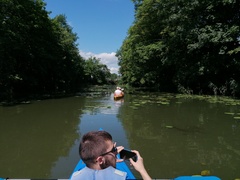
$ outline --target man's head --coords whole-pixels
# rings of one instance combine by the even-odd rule
[[[117,152],[115,145],[112,141],[112,137],[108,132],[104,131],[92,131],[87,133],[82,137],[82,141],[80,142],[79,151],[80,157],[89,168],[98,169],[104,169],[110,166],[116,167],[116,156]]]

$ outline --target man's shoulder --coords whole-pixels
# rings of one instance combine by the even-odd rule
[[[76,180],[84,177],[86,179],[92,179],[93,176],[92,175],[94,171],[95,170],[90,169],[86,167],[84,167],[84,168],[80,170],[73,173],[71,179],[72,180]]]
[[[97,177],[101,179],[102,177],[105,180],[125,180],[127,175],[127,173],[116,169],[111,166],[107,168],[102,170],[99,170],[97,174]]]
[[[83,179],[88,180],[92,179],[107,180],[125,180],[127,175],[126,172],[121,171],[114,168],[110,166],[110,167],[107,168],[102,170],[94,170],[86,167],[81,170],[74,172],[71,178],[71,180]]]
[[[119,170],[115,168],[114,168],[111,166],[103,170],[108,171],[111,173],[112,173],[117,176],[126,177],[127,173]]]

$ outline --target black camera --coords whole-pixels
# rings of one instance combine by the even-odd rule
[[[131,158],[134,159],[132,160],[136,162],[137,161],[137,157],[136,153],[133,152],[129,150],[123,149],[124,150],[120,151],[120,159],[127,160]]]

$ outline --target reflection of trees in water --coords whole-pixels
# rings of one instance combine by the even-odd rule
[[[7,107],[1,110],[1,115],[4,121],[1,120],[0,124],[1,130],[1,137],[0,141],[2,146],[0,151],[2,155],[0,168],[1,170],[1,176],[4,176],[14,178],[50,178],[51,168],[59,157],[67,156],[71,147],[79,136],[78,132],[79,116],[82,114],[81,109],[85,103],[84,98],[66,98],[64,99],[48,100],[37,102],[32,104],[15,106],[16,107]]]
[[[226,178],[224,179],[235,178],[229,172],[237,174],[236,167],[240,165],[237,160],[240,154],[240,147],[236,138],[240,133],[239,129],[232,127],[238,121],[237,117],[239,112],[239,101],[221,97],[213,97],[174,95],[169,96],[153,93],[144,95],[138,94],[125,96],[125,104],[120,108],[119,117],[127,133],[128,141],[131,147],[139,150],[145,159],[146,165],[150,169],[150,173],[155,177],[171,177],[186,174],[200,174],[202,170],[206,169],[215,174]]]
[[[124,99],[114,100],[113,97],[113,93],[112,93],[108,95],[110,96],[106,96],[106,98],[98,97],[96,97],[88,98],[89,101],[86,104],[83,109],[83,112],[87,114],[94,115],[99,114],[97,113],[108,114],[116,114],[118,113],[118,109],[123,105],[124,101]]]

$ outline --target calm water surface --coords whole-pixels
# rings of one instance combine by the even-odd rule
[[[60,99],[37,101],[27,104],[19,105],[8,107],[0,107],[0,177],[21,178],[68,178],[77,163],[79,159],[78,150],[79,140],[84,133],[101,128],[111,133],[118,145],[122,145],[129,149],[134,149],[139,150],[144,160],[146,169],[153,178],[171,178],[182,175],[194,175],[199,174],[204,170],[210,171],[211,175],[215,175],[220,177],[224,180],[233,180],[240,177],[240,103],[230,99],[226,101],[212,97],[184,96],[169,94],[163,94],[149,93],[151,94],[126,95],[123,101],[113,101],[113,94],[95,97],[75,97]],[[138,173],[134,172],[138,178]]]

